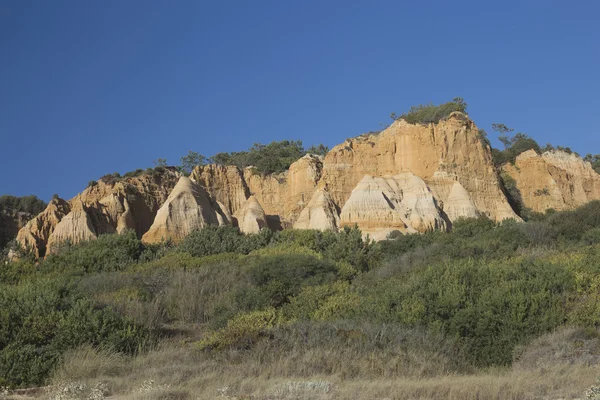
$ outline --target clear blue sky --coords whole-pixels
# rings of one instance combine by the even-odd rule
[[[149,167],[160,156],[177,165],[180,157],[192,149],[208,156],[220,151],[239,151],[254,143],[298,138],[308,145],[322,142],[330,146],[389,122],[390,111],[401,113],[414,104],[445,102],[459,95],[467,100],[471,117],[487,131],[492,122],[500,122],[533,136],[537,141],[569,146],[580,153],[600,153],[600,65],[600,1],[427,1],[182,1],[121,0],[83,1],[1,0],[0,6],[0,193],[19,195],[36,194],[47,201],[54,192],[68,199],[103,174]]]

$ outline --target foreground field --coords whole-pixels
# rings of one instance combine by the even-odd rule
[[[283,376],[269,368],[261,372],[255,366],[237,365],[224,370],[211,363],[204,363],[192,356],[187,348],[169,347],[131,361],[104,360],[101,366],[98,359],[92,361],[81,353],[79,360],[70,360],[53,385],[30,395],[10,396],[9,399],[21,399],[34,398],[58,400],[77,399],[214,399],[222,398],[243,399],[460,399],[486,400],[490,399],[579,399],[596,397],[586,397],[586,393],[600,375],[600,367],[563,364],[552,365],[524,371],[517,369],[480,372],[476,374],[438,376],[426,378],[368,379],[343,379],[338,376]]]
[[[86,347],[70,352],[53,376],[48,387],[34,391],[21,391],[5,398],[12,399],[47,399],[51,400],[102,399],[377,399],[595,399],[600,390],[595,386],[600,375],[600,340],[583,329],[566,328],[544,336],[519,351],[518,357],[510,368],[494,368],[459,374],[444,371],[444,367],[431,364],[425,353],[416,352],[405,354],[403,362],[377,354],[355,354],[356,359],[352,360],[342,351],[331,352],[299,347],[287,354],[270,352],[267,345],[259,349],[221,353],[217,355],[200,352],[192,345],[174,339],[163,343],[157,348],[135,358],[109,352],[102,352]]]

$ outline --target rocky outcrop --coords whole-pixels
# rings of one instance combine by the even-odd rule
[[[226,225],[232,223],[217,203],[213,203],[204,189],[187,177],[181,177],[169,196],[157,213],[154,222],[148,231],[143,235],[142,240],[147,243],[157,243],[169,239],[176,242],[180,241],[193,231],[204,227],[210,224],[215,225]]]
[[[395,176],[373,177],[367,174],[354,189],[341,211],[340,222],[342,226],[350,226],[357,225],[365,233],[376,239],[383,239],[391,232],[397,230],[403,233],[409,233],[424,232],[434,230],[445,230],[447,225],[442,211],[437,205],[433,195],[423,180],[408,171]]]
[[[452,185],[449,193],[443,205],[443,209],[450,221],[455,221],[461,218],[475,218],[479,216],[479,213],[471,197],[465,188],[456,180]]]
[[[267,221],[265,213],[262,207],[255,196],[250,196],[238,211],[235,216],[240,231],[244,233],[258,233],[263,228],[267,227]]]
[[[201,186],[210,196],[212,200],[222,204],[229,214],[233,215],[243,206],[250,194],[248,187],[244,179],[242,171],[236,166],[224,166],[212,164],[196,167],[192,172],[190,178]]]
[[[455,221],[460,218],[470,218],[479,216],[480,214],[468,191],[462,185],[459,181],[457,176],[443,171],[437,171],[431,179],[429,179],[428,185],[437,200],[440,207],[444,212],[450,221]]]
[[[307,205],[301,212],[297,220],[293,225],[294,229],[313,229],[325,231],[326,230],[337,230],[340,224],[338,211],[328,192],[323,189],[317,189],[314,193]]]
[[[24,249],[29,249],[34,253],[36,257],[43,257],[46,253],[46,247],[49,239],[55,228],[59,223],[71,210],[69,203],[59,197],[51,200],[46,209],[31,220],[18,232],[17,240]]]
[[[288,171],[281,174],[266,176],[259,175],[251,168],[247,168],[244,172],[244,176],[251,194],[255,195],[257,199],[263,207],[266,214],[280,221],[281,227],[286,228],[291,227],[301,212],[305,208],[316,189],[321,177],[323,166],[321,157],[309,154],[292,163]]]
[[[106,229],[107,227],[104,221],[98,221],[98,209],[86,206],[80,199],[76,199],[71,204],[71,211],[61,219],[55,227],[47,242],[47,249],[48,253],[52,253],[62,244],[66,242],[74,243],[97,238],[100,231],[95,228],[100,228],[100,222],[105,233],[114,233],[114,230]]]
[[[353,190],[365,175],[377,177],[390,176],[409,171],[429,185],[440,184],[439,176],[443,175],[459,182],[469,195],[478,212],[498,221],[508,218],[518,219],[502,192],[495,168],[492,162],[490,148],[482,144],[478,136],[478,127],[462,113],[455,112],[448,119],[437,124],[413,125],[401,120],[394,121],[388,128],[377,134],[364,135],[351,139],[333,148],[326,156],[323,162],[323,176],[319,185],[328,189],[336,205],[344,205],[349,198]],[[446,190],[450,191],[451,185]]]
[[[33,220],[19,231],[17,239],[22,246],[31,249],[37,256],[42,257],[57,247],[63,242],[77,243],[83,240],[93,239],[101,234],[134,230],[140,238],[150,227],[160,206],[164,203],[177,182],[180,174],[173,169],[164,169],[135,177],[120,179],[109,176],[102,178],[95,184],[90,186],[74,198],[66,202],[62,200],[52,203]]]
[[[307,204],[316,190],[321,177],[323,168],[322,157],[309,154],[292,163],[288,171],[279,174],[267,175],[262,175],[256,172],[254,168],[249,167],[242,170],[234,166],[207,165],[196,167],[190,177],[204,188],[210,196],[212,200],[222,202],[232,215],[236,214],[250,196],[253,194],[264,210],[269,227],[273,229],[279,229],[291,227]]]
[[[575,208],[592,200],[600,199],[600,175],[595,172],[589,163],[582,160],[579,156],[561,151],[554,151],[546,152],[540,155],[532,149],[518,156],[514,164],[507,164],[502,167],[503,171],[514,179],[522,204],[526,207],[537,212],[544,212],[548,209],[553,209],[558,211]]]

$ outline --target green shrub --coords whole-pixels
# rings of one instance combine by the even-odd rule
[[[135,352],[152,338],[148,331],[123,319],[109,309],[98,308],[74,289],[73,285],[63,280],[51,280],[46,279],[26,282],[16,286],[0,286],[0,375],[11,386],[41,385],[60,360],[64,352],[85,343],[98,347],[131,353]]]
[[[587,155],[583,158],[585,162],[590,162],[591,166],[596,172],[600,174],[600,154],[595,154],[597,155],[592,156],[592,154],[585,154]]]
[[[510,364],[512,351],[516,346],[537,335],[547,332],[563,323],[566,319],[565,300],[574,283],[573,275],[561,265],[525,260],[513,259],[501,262],[462,260],[438,264],[427,268],[399,272],[394,276],[374,281],[361,277],[367,284],[359,283],[360,306],[354,315],[360,318],[382,322],[397,322],[409,325],[424,326],[461,340],[478,366]]]
[[[138,177],[144,175],[146,172],[142,169],[136,169],[136,170],[128,172],[123,175],[123,178],[127,178]]]
[[[337,232],[328,231],[304,230],[285,230],[279,233],[274,239],[275,243],[290,244],[294,243],[304,247],[309,248],[323,255],[324,257],[337,262],[346,262],[361,272],[374,268],[380,261],[381,255],[379,245],[375,242],[363,239],[361,231],[356,227],[344,227],[341,231]]]
[[[361,298],[350,290],[350,284],[347,282],[335,282],[331,284],[305,287],[298,295],[293,297],[288,304],[283,307],[283,315],[286,320],[329,320],[338,319],[342,316],[348,316],[359,304]]]
[[[585,232],[582,236],[582,242],[587,245],[591,245],[598,244],[600,243],[600,227],[596,227],[589,230]]]
[[[265,174],[281,173],[289,169],[290,165],[308,153],[322,155],[327,153],[328,149],[325,145],[313,146],[308,149],[304,148],[301,141],[291,141],[286,140],[278,142],[273,142],[267,145],[256,143],[247,151],[227,153],[218,153],[212,157],[209,161],[221,165],[235,165],[242,169],[251,166],[255,168],[258,173]]]
[[[502,166],[504,164],[509,163],[514,164],[517,157],[524,152],[529,150],[533,150],[540,155],[543,151],[534,139],[527,135],[519,132],[512,137],[506,136],[500,136],[500,138],[505,143],[505,150],[492,149],[492,155],[494,164],[498,167]],[[502,132],[507,133],[513,129],[510,129]]]
[[[268,330],[274,327],[278,322],[279,318],[275,309],[270,308],[262,311],[254,311],[247,313],[238,315],[228,323],[226,327],[209,335],[198,343],[199,349],[206,350],[212,349],[217,350],[222,350],[227,348],[248,349],[267,334]]]
[[[0,198],[0,212],[24,212],[29,214],[36,215],[43,211],[46,208],[47,204],[36,196],[32,195],[19,197],[8,195],[2,195]]]
[[[409,123],[414,124],[421,124],[436,123],[448,117],[453,112],[459,112],[466,113],[467,105],[462,98],[456,98],[451,101],[437,106],[431,104],[414,106],[406,113],[402,114],[399,118],[404,120]]]
[[[600,201],[596,200],[588,203],[574,210],[552,213],[545,221],[556,231],[559,238],[566,241],[577,242],[581,241],[583,236],[589,230],[600,227]]]
[[[460,218],[452,224],[452,231],[455,235],[466,238],[470,238],[479,235],[496,227],[496,225],[493,221],[488,218],[484,216],[481,216],[477,218]]]
[[[59,248],[57,253],[49,255],[39,268],[45,272],[68,272],[85,273],[122,270],[137,262],[143,251],[143,245],[137,238],[135,232],[129,231],[122,234],[101,235],[95,240],[91,240],[77,244],[78,245],[65,244]]]
[[[186,237],[178,247],[180,251],[187,252],[193,256],[198,257],[223,253],[232,253],[247,254],[254,250],[265,246],[269,244],[274,233],[267,229],[263,229],[257,234],[253,234],[243,235],[236,227],[218,227],[210,225],[200,230],[194,231]]]
[[[269,306],[278,307],[288,302],[289,298],[299,293],[302,287],[321,284],[334,281],[336,277],[337,270],[336,266],[332,261],[320,259],[310,255],[294,254],[282,255],[266,256],[249,259],[246,270],[251,283],[256,286],[256,290],[269,301]]]

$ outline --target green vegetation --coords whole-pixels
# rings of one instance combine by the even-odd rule
[[[13,196],[9,195],[0,196],[0,213],[9,213],[22,212],[34,215],[36,215],[45,209],[47,204],[36,196],[34,195],[18,197]]]
[[[432,104],[424,105],[412,106],[409,111],[397,117],[395,113],[390,114],[392,119],[403,119],[407,122],[413,124],[420,124],[437,123],[446,118],[453,112],[457,111],[459,112],[466,113],[467,107],[467,103],[462,98],[458,97],[451,101],[437,106]]]
[[[593,169],[598,173],[600,173],[600,154],[599,154],[592,156],[592,154],[587,153],[583,160],[591,163]]]
[[[163,173],[168,168],[179,171],[188,177],[195,167],[212,163],[222,165],[234,165],[241,168],[252,167],[259,173],[264,175],[285,172],[291,164],[307,154],[311,154],[324,156],[329,151],[328,147],[322,144],[305,149],[301,141],[291,141],[285,140],[279,142],[275,141],[267,145],[256,143],[248,150],[237,152],[222,152],[208,158],[197,152],[191,151],[180,159],[181,164],[176,167],[168,167],[166,158],[159,158],[153,162],[155,168],[139,169],[125,173],[122,177],[118,172],[105,175],[99,179],[107,183],[111,183],[130,178]],[[90,180],[88,187],[94,186],[98,182]]]
[[[181,164],[180,169],[186,176],[190,174],[195,166],[204,165],[207,161],[206,157],[196,152],[190,151],[186,156],[181,157]]]
[[[255,143],[250,149],[246,151],[226,153],[224,152],[215,154],[209,162],[224,165],[235,165],[242,169],[251,166],[255,168],[258,173],[265,174],[281,173],[287,170],[291,164],[307,154],[324,155],[328,152],[328,148],[322,144],[305,149],[300,141],[291,141],[286,140],[278,142],[272,142],[266,145]]]
[[[511,137],[502,133],[498,138],[504,143],[504,150],[492,149],[492,154],[494,163],[497,167],[509,162],[514,164],[517,156],[526,151],[530,150],[534,150],[539,154],[548,149],[543,150],[534,139],[527,135],[520,132]],[[494,124],[496,132],[508,132],[503,130],[499,130],[498,125],[507,128],[501,124]]]
[[[496,223],[484,218],[457,220],[452,233],[434,232],[418,235],[390,235],[395,238],[376,243],[363,240],[360,230],[347,228],[338,233],[291,230],[244,235],[231,228],[210,227],[193,233],[179,244],[142,245],[133,232],[101,236],[98,240],[66,246],[36,265],[30,257],[4,266],[0,272],[0,374],[4,385],[23,386],[44,384],[52,371],[76,348],[84,345],[96,352],[109,351],[124,355],[159,351],[172,338],[189,343],[185,350],[212,364],[233,362],[231,356],[254,361],[261,370],[291,357],[296,365],[290,373],[339,373],[348,378],[365,378],[412,376],[422,377],[445,373],[461,374],[492,366],[507,367],[529,342],[562,326],[572,326],[595,330],[600,327],[598,256],[600,252],[600,202],[592,202],[576,210],[535,215],[528,223]],[[374,362],[377,369],[362,368]]]
[[[0,285],[0,374],[0,385],[8,384],[17,386],[24,385],[39,384],[48,376],[66,350],[87,343],[94,346],[132,354],[146,345],[150,337],[145,328],[132,324],[115,313],[109,308],[99,308],[76,289],[74,284],[65,279],[57,278],[41,278],[15,286]]]

